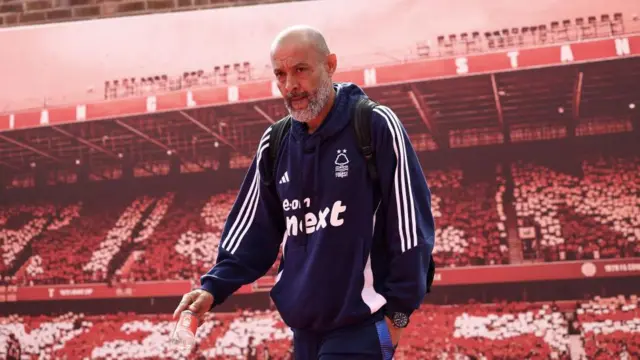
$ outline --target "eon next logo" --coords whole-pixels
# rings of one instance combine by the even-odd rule
[[[296,215],[290,215],[286,217],[287,236],[297,236],[299,232],[302,233],[311,234],[328,226],[338,227],[343,225],[344,220],[341,216],[348,208],[340,201],[336,201],[331,205],[319,210],[317,213],[313,212],[308,212],[304,214],[304,218],[300,218]],[[285,212],[294,211],[300,209],[301,205],[300,200],[283,200],[283,208]],[[305,198],[304,202],[307,208],[310,204],[310,198]]]

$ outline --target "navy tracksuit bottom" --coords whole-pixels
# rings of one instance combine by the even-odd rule
[[[293,329],[294,337],[294,360],[389,360],[393,358],[394,348],[388,327],[382,314],[376,314],[371,319],[359,324],[349,326],[321,334]]]

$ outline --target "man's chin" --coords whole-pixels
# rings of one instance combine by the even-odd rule
[[[289,112],[292,117],[299,122],[306,123],[313,119],[312,118],[309,114],[308,111],[302,110],[303,111],[298,110],[294,110]]]
[[[290,116],[294,118],[296,120],[300,122],[307,122],[308,120],[308,107],[304,109],[300,110],[301,109],[295,109],[290,105],[287,103],[285,103],[285,106]]]

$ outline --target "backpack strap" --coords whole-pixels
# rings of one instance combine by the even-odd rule
[[[268,166],[269,173],[265,174],[264,183],[268,186],[272,184],[277,168],[277,159],[279,152],[280,145],[282,144],[282,140],[289,130],[291,126],[291,116],[286,116],[272,125],[272,129],[269,140],[269,161]]]
[[[379,104],[369,99],[365,97],[359,99],[354,110],[353,124],[359,148],[366,161],[367,167],[371,180],[376,184],[379,178],[375,158],[375,149],[372,143],[371,134],[371,118],[374,108]]]

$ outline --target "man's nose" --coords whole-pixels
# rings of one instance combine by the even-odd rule
[[[298,89],[298,83],[294,76],[287,76],[285,83],[285,88],[287,93],[289,93],[294,91]]]

